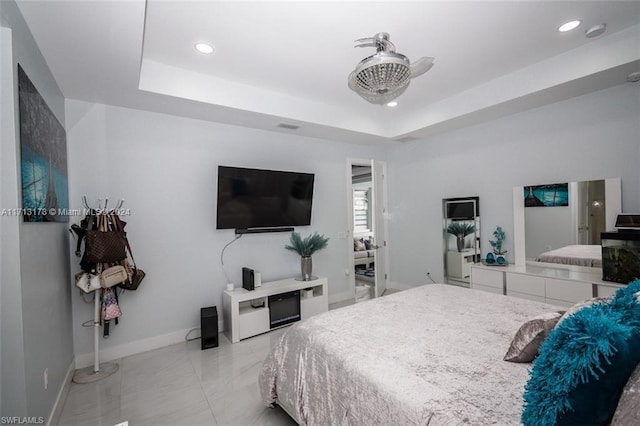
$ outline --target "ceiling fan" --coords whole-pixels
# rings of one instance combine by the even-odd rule
[[[431,69],[434,64],[434,57],[424,57],[412,63],[406,56],[395,52],[395,45],[390,41],[388,33],[381,32],[371,37],[356,40],[356,47],[376,47],[376,53],[362,60],[350,74],[348,78],[348,87],[369,102],[375,104],[386,104],[401,95],[408,87],[411,79],[419,76]]]

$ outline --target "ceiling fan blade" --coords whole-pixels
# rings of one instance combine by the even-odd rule
[[[411,74],[411,79],[421,75],[425,73],[433,67],[434,63],[434,58],[430,57],[424,57],[410,64]]]
[[[355,75],[355,71],[352,71],[349,76],[348,79],[348,86],[351,90],[356,91]]]
[[[355,40],[356,43],[360,43],[353,46],[356,47],[377,47],[377,43],[376,39],[370,37],[368,38],[364,38]]]

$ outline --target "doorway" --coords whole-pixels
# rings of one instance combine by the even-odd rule
[[[387,246],[385,208],[386,202],[384,177],[386,165],[382,162],[371,160],[348,160],[348,197],[349,233],[348,244],[350,280],[350,285],[353,290],[355,303],[361,302],[383,295],[386,290],[387,272]]]

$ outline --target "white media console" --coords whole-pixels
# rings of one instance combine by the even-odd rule
[[[301,289],[300,308],[301,321],[314,315],[328,311],[328,281],[326,277],[320,277],[312,281],[298,281],[293,278],[264,283],[255,290],[249,291],[243,288],[237,288],[232,291],[223,291],[223,312],[225,335],[233,344],[243,339],[267,332],[271,330],[268,297]],[[302,293],[307,293],[309,297],[304,297]],[[308,293],[302,290],[311,289]],[[262,307],[255,308],[258,304]]]

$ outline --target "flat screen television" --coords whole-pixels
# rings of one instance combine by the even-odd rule
[[[464,220],[473,219],[477,216],[479,216],[478,207],[478,201],[472,201],[468,200],[462,201],[449,201],[446,206],[446,211],[447,219],[458,220]]]
[[[314,174],[297,172],[218,166],[217,218],[216,229],[241,229],[289,227],[310,225],[314,184]]]

